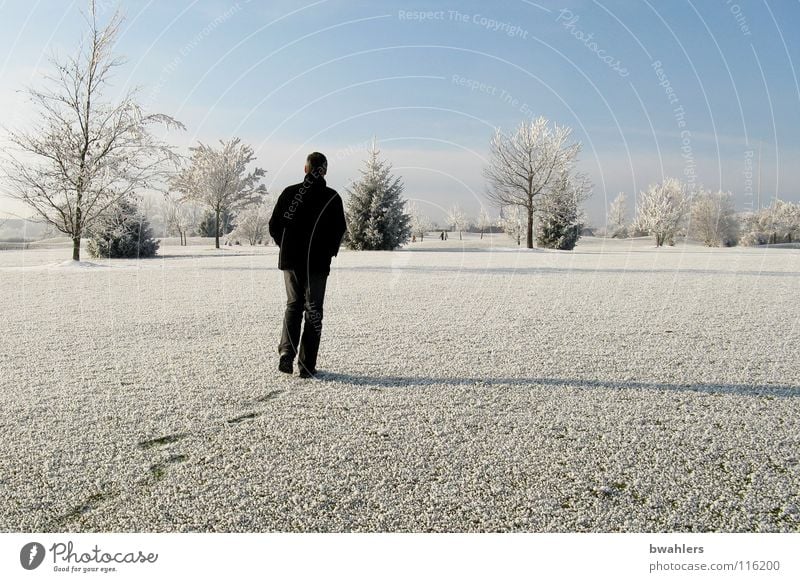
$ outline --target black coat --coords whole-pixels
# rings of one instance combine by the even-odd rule
[[[270,235],[280,247],[278,268],[282,270],[304,270],[317,273],[330,273],[331,258],[337,254],[346,229],[345,215],[341,198],[336,191],[328,187],[323,177],[315,177],[311,174],[307,174],[303,182],[287,187],[281,194],[273,211],[269,224]]]

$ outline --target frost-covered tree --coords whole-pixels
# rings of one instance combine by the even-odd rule
[[[181,124],[167,115],[148,113],[137,103],[137,89],[130,90],[114,102],[106,98],[113,72],[125,62],[113,53],[123,18],[119,12],[115,12],[104,27],[98,21],[98,6],[92,0],[85,18],[88,32],[75,55],[64,58],[53,57],[50,61],[54,71],[46,77],[43,89],[27,89],[27,94],[37,113],[36,123],[28,130],[11,131],[9,137],[12,147],[5,150],[6,177],[10,195],[28,205],[39,220],[52,226],[72,239],[73,260],[80,261],[80,241],[85,232],[113,206],[136,191],[158,188],[179,159],[172,149],[150,133],[152,127],[183,128]]]
[[[114,258],[147,258],[155,256],[159,246],[159,241],[154,239],[149,222],[144,214],[133,200],[122,199],[108,209],[104,214],[88,231],[90,237],[86,246],[93,257]]]
[[[219,219],[217,219],[216,212],[212,210],[208,210],[203,214],[201,219],[197,226],[197,234],[202,237],[209,238],[222,237],[229,234],[235,229],[237,217],[226,208],[222,210]]]
[[[481,207],[481,210],[479,211],[478,220],[477,226],[480,232],[480,238],[482,239],[485,232],[493,226],[493,221],[489,214],[485,208]]]
[[[407,206],[408,213],[410,220],[411,234],[416,237],[422,242],[426,233],[432,230],[433,226],[431,221],[427,215],[421,211],[416,202],[410,202]]]
[[[269,239],[268,225],[274,204],[265,200],[260,204],[252,206],[243,211],[237,218],[237,226],[230,234],[229,238],[235,240],[241,237],[248,241],[250,245],[254,245],[259,244],[261,240]]]
[[[736,245],[739,235],[739,223],[736,213],[732,194],[728,192],[712,192],[701,188],[694,194],[691,206],[691,234],[706,245],[711,247]]]
[[[581,205],[589,196],[591,186],[585,175],[578,173],[571,175],[566,172],[560,174],[552,187],[545,191],[538,202],[538,221],[537,242],[540,247],[564,250],[572,250],[580,237],[580,232],[583,226],[584,220],[581,210]]]
[[[755,212],[744,214],[741,220],[742,224],[740,244],[747,246],[752,246],[760,244],[775,244],[800,240],[800,204],[788,202],[775,199],[769,207],[762,208]]]
[[[148,221],[154,232],[158,232],[157,227],[161,227],[159,230],[164,233],[164,229],[162,224],[163,220],[156,207],[155,203],[156,197],[149,193],[147,193],[136,197],[136,205],[139,211]]]
[[[454,205],[448,210],[447,219],[449,224],[454,232],[458,230],[459,236],[459,240],[463,240],[462,233],[464,229],[468,226],[468,221],[466,215],[458,205]]]
[[[224,211],[233,214],[251,205],[260,203],[267,191],[265,186],[259,183],[266,173],[261,167],[248,172],[248,167],[255,159],[254,151],[250,146],[243,144],[239,138],[234,138],[227,141],[220,141],[220,148],[215,148],[201,143],[190,149],[191,154],[189,164],[172,179],[172,188],[183,195],[184,199],[194,201],[208,206],[214,214],[216,227],[214,231],[216,249],[219,245],[221,219]]]
[[[609,211],[607,217],[607,227],[609,235],[613,238],[625,238],[628,236],[627,221],[627,198],[624,192],[620,192],[610,205]]]
[[[504,232],[515,242],[521,246],[521,241],[526,232],[526,215],[523,208],[517,205],[513,205],[500,208],[500,225]]]
[[[774,236],[777,239],[783,239],[784,242],[792,242],[800,240],[800,204],[779,200],[775,200],[771,206],[774,210],[775,223],[777,226]],[[775,240],[775,242],[780,242],[780,240]]]
[[[199,225],[201,218],[201,211],[198,205],[190,201],[182,200],[180,196],[170,193],[164,197],[162,204],[162,212],[166,225],[167,231],[171,234],[177,234],[180,238],[180,245],[184,247],[187,243],[188,234]]]
[[[402,197],[403,186],[400,178],[392,175],[390,163],[380,159],[376,143],[373,141],[361,178],[345,191],[348,195],[347,216],[347,246],[356,250],[392,250],[409,241],[411,230],[411,219],[405,211],[405,201]]]
[[[500,206],[519,206],[526,210],[527,218],[527,248],[533,248],[533,229],[537,198],[552,186],[560,174],[571,172],[581,148],[580,142],[568,143],[571,133],[571,128],[555,125],[551,128],[547,119],[540,117],[529,122],[521,123],[513,135],[505,135],[498,129],[490,143],[490,162],[484,173],[489,185],[488,198]]]
[[[675,236],[680,232],[689,208],[689,202],[685,185],[673,178],[667,178],[660,183],[650,185],[647,190],[640,193],[635,229],[641,230],[655,237],[656,246],[659,247],[666,243],[673,244]]]
[[[762,226],[760,212],[754,212],[744,212],[739,215],[739,219],[741,227],[740,237],[738,243],[743,246],[756,246],[768,243],[768,236],[765,232]]]

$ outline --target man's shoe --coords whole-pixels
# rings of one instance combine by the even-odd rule
[[[315,368],[311,369],[307,369],[306,367],[301,364],[300,366],[299,374],[300,378],[312,378],[317,375],[317,371]]]
[[[278,368],[281,372],[289,374],[293,374],[293,356],[289,355],[281,355],[280,358]]]

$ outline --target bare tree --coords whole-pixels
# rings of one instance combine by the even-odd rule
[[[657,247],[663,246],[664,243],[673,244],[675,236],[681,229],[689,207],[688,198],[685,185],[673,178],[667,178],[659,184],[650,185],[647,190],[640,193],[640,200],[636,219],[635,228],[646,232],[655,237]]]
[[[522,207],[515,205],[500,208],[500,224],[506,234],[520,246],[522,237],[525,232],[526,222]]]
[[[608,232],[612,238],[627,238],[627,228],[626,224],[627,218],[627,198],[624,192],[620,192],[610,206],[609,211],[607,216]]]
[[[731,246],[735,244],[739,236],[739,223],[735,211],[732,193],[719,191],[715,193],[701,188],[695,195],[691,207],[691,227],[694,235],[704,242],[705,246]]]
[[[250,245],[255,245],[265,239],[269,239],[269,235],[268,226],[274,203],[263,201],[262,203],[250,206],[237,217],[237,224],[235,230],[228,235],[228,240],[234,240],[240,237],[247,239]]]
[[[410,217],[411,231],[412,235],[416,236],[422,242],[426,233],[431,230],[433,226],[428,216],[424,214],[416,203],[413,201],[408,203],[407,208],[407,212]]]
[[[183,195],[183,200],[192,200],[210,207],[216,217],[215,246],[219,249],[220,219],[223,211],[235,212],[254,204],[260,203],[267,192],[266,187],[260,182],[267,172],[259,167],[248,173],[247,168],[255,159],[254,150],[249,146],[241,143],[240,138],[234,138],[226,142],[220,141],[221,147],[217,149],[200,143],[197,147],[190,148],[191,155],[189,164],[172,179],[172,188]]]
[[[12,196],[32,208],[37,218],[72,238],[73,244],[73,260],[79,261],[81,236],[111,207],[139,189],[159,189],[172,164],[177,164],[179,158],[170,147],[151,135],[150,128],[156,125],[183,129],[183,125],[168,115],[145,113],[135,100],[139,89],[131,89],[117,104],[102,100],[112,72],[124,63],[124,59],[114,56],[113,50],[123,18],[117,11],[103,28],[98,23],[96,2],[91,0],[86,18],[89,33],[74,56],[61,59],[54,57],[50,60],[56,72],[45,77],[46,87],[41,90],[30,88],[26,91],[39,115],[37,123],[31,129],[8,132],[13,149],[8,151],[6,177]]]
[[[478,218],[478,227],[480,231],[480,238],[482,239],[485,231],[490,228],[493,224],[492,220],[485,208],[482,207],[479,213]]]
[[[201,211],[197,204],[189,200],[184,200],[178,195],[171,193],[164,197],[163,201],[162,210],[165,222],[168,230],[179,235],[181,246],[186,246],[189,232],[198,225],[201,219]]]
[[[448,210],[447,218],[450,225],[452,225],[454,231],[459,231],[459,240],[462,240],[462,231],[467,227],[467,218],[465,214],[457,204]]]
[[[527,123],[521,123],[513,135],[507,136],[498,129],[490,144],[490,164],[483,172],[489,183],[488,198],[500,206],[519,206],[527,210],[527,248],[533,248],[533,228],[537,197],[552,186],[561,173],[571,171],[581,148],[580,143],[568,144],[572,129],[554,124],[552,130],[546,118],[540,117]]]

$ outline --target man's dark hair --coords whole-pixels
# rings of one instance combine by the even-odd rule
[[[309,172],[314,173],[318,170],[322,169],[324,174],[327,170],[327,159],[325,155],[321,153],[317,152],[313,152],[307,156],[307,163],[309,167]]]

